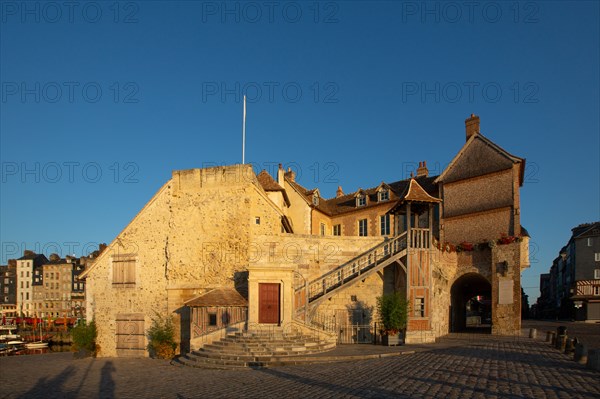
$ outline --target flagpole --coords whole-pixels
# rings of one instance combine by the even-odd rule
[[[245,150],[246,130],[246,97],[244,94],[243,101],[243,127],[242,148],[242,164],[245,164]]]

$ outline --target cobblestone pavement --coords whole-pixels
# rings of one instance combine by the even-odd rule
[[[586,369],[540,340],[485,338],[449,344],[433,344],[430,350],[407,355],[377,359],[337,363],[279,367],[273,369],[230,371],[206,370],[175,366],[166,361],[147,359],[125,359],[111,358],[74,360],[72,354],[62,353],[0,358],[0,398],[126,398],[141,397],[190,398],[194,397],[229,398],[377,398],[397,397],[434,398],[600,398],[600,372]]]

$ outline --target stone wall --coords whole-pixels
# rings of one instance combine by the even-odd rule
[[[250,245],[254,236],[279,236],[281,231],[281,212],[262,190],[248,165],[236,165],[228,167],[176,171],[171,178],[97,259],[88,273],[87,307],[98,326],[99,356],[114,356],[118,354],[116,348],[116,319],[124,314],[143,315],[143,330],[147,329],[154,314],[173,315],[177,329],[177,340],[184,341],[189,335],[185,301],[216,287],[234,286],[241,291],[247,290],[247,269]],[[129,254],[135,257],[135,284],[113,285],[113,258]]]

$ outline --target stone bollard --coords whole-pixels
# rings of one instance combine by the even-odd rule
[[[571,354],[574,350],[575,346],[574,345],[576,341],[575,339],[567,338],[566,343],[566,345],[564,351],[565,354]]]
[[[545,342],[551,343],[552,341],[552,331],[547,331],[546,334],[546,338]]]
[[[588,352],[587,347],[585,344],[579,343],[575,346],[574,359],[575,361],[580,364],[586,364],[587,362],[588,356]]]
[[[586,367],[595,370],[600,371],[600,350],[596,349],[593,349],[588,351],[587,361],[586,363]]]
[[[537,336],[537,329],[533,328],[530,328],[529,333],[529,338],[535,339]]]
[[[556,345],[555,347],[562,352],[566,351],[565,350],[567,337],[566,335],[558,335],[556,339]]]
[[[555,346],[556,342],[556,332],[549,332],[550,336],[550,342],[552,346]]]

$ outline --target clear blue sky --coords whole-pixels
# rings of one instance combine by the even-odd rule
[[[522,222],[532,235],[532,267],[524,273],[523,284],[533,303],[538,295],[539,274],[547,269],[576,224],[600,219],[599,62],[599,5],[597,1],[481,2],[342,1],[336,2],[226,2],[176,1],[117,2],[2,2],[0,35],[1,127],[1,263],[26,248],[63,254],[89,252],[91,243],[110,242],[170,176],[172,170],[241,162],[241,94],[248,94],[247,161],[255,163],[257,171],[279,163],[296,168],[301,183],[332,197],[339,183],[347,192],[407,177],[419,161],[427,160],[432,173],[439,173],[464,143],[464,119],[472,113],[480,115],[482,132],[509,152],[527,159],[528,167],[522,194]]]

